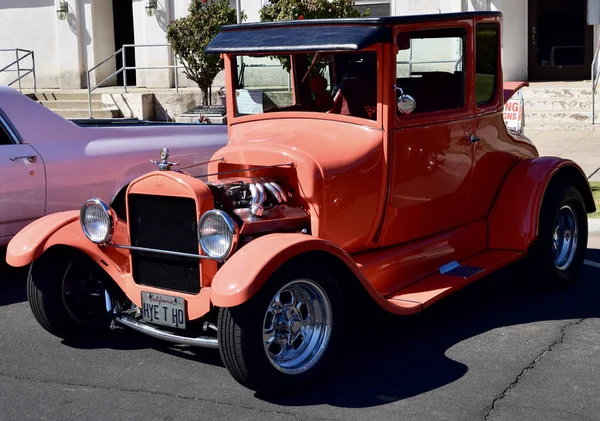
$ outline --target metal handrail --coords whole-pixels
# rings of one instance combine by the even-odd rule
[[[19,91],[22,92],[21,79],[32,73],[33,79],[33,88],[35,93],[37,93],[37,85],[35,69],[35,65],[34,50],[27,50],[19,48],[12,48],[10,49],[0,49],[0,52],[9,52],[14,51],[15,53],[16,60],[12,62],[8,65],[0,69],[0,73],[4,71],[7,72],[17,72],[17,78],[6,85],[10,86],[18,81]],[[32,64],[31,68],[20,68],[20,62],[31,55]],[[8,69],[13,66],[16,65],[17,69],[16,70]],[[19,52],[23,52],[27,54],[19,57]],[[25,73],[21,75],[21,72],[25,72]]]
[[[125,44],[118,50],[102,61],[91,68],[87,72],[88,103],[89,119],[93,118],[92,112],[91,93],[96,89],[103,85],[105,82],[123,72],[123,83],[124,91],[128,93],[127,86],[127,74],[126,70],[137,70],[160,69],[175,69],[175,82],[176,92],[179,92],[178,69],[185,67],[182,65],[178,65],[177,54],[172,50],[174,65],[156,66],[134,66],[130,67],[126,66],[126,48],[149,47],[173,47],[169,42],[165,44]],[[122,54],[122,66],[110,75],[92,87],[90,78],[91,72],[119,54]]]
[[[248,64],[242,61],[240,71],[238,77],[238,82],[240,86],[244,84],[244,77],[246,68],[264,68],[269,67],[276,68],[280,68],[281,66],[277,64],[261,64],[263,63]],[[291,90],[291,76],[288,71],[287,86],[288,92],[292,91]]]
[[[597,46],[595,52],[593,60],[591,67],[592,91],[592,124],[595,124],[595,95],[600,75],[600,69],[598,69],[600,49],[600,40]]]

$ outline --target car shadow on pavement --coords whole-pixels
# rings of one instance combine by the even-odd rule
[[[551,287],[522,275],[522,263],[517,263],[490,276],[439,302],[418,315],[407,317],[396,316],[380,313],[371,316],[349,335],[335,359],[334,372],[302,393],[279,397],[269,397],[256,393],[256,397],[275,404],[296,406],[325,404],[338,407],[359,408],[382,405],[428,392],[457,380],[466,374],[470,367],[445,355],[448,350],[465,340],[498,328],[548,320],[566,320],[600,316],[600,269],[584,265],[581,280],[573,286]],[[590,250],[590,254],[600,257],[600,250]]]
[[[0,247],[0,307],[8,305],[22,302],[27,300],[26,290],[25,286],[28,272],[28,266],[20,268],[16,268],[9,266],[6,262],[6,247]]]
[[[600,317],[600,282],[596,281],[600,275],[600,269],[585,265],[580,282],[568,287],[551,287],[523,275],[521,263],[516,263],[448,297],[419,314],[407,317],[392,316],[382,311],[369,312],[366,307],[355,310],[355,314],[365,315],[364,319],[349,328],[347,336],[334,359],[330,375],[325,376],[310,387],[286,397],[272,397],[256,394],[256,398],[280,405],[299,406],[324,404],[341,407],[356,408],[377,406],[419,395],[456,381],[468,373],[468,366],[447,356],[447,351],[464,341],[498,328],[535,322]],[[84,349],[106,348],[123,350],[149,348],[195,362],[223,367],[218,351],[174,345],[128,330],[76,342],[63,341],[65,346]],[[26,301],[25,284],[27,270],[19,269],[16,276],[12,276],[0,285],[0,306]],[[600,262],[600,249],[588,249],[588,259]]]
[[[126,350],[151,349],[181,358],[185,358],[194,362],[224,367],[219,354],[219,350],[189,347],[184,345],[179,345],[156,339],[129,329],[120,329],[116,331],[109,331],[105,334],[97,335],[86,338],[81,338],[77,340],[62,340],[61,343],[65,346],[78,349],[103,349]]]

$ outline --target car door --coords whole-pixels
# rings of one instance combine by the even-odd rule
[[[396,87],[415,99],[416,107],[412,114],[395,113],[395,126],[391,133],[389,142],[390,170],[388,205],[380,242],[385,246],[402,243],[421,238],[459,226],[466,222],[465,209],[469,194],[472,171],[472,146],[470,139],[474,129],[474,120],[467,96],[466,72],[467,29],[463,27],[440,30],[419,30],[408,32],[406,36],[411,38],[397,44],[406,46],[396,55]]]
[[[17,132],[9,123],[6,117],[0,113],[0,230],[0,242],[5,242],[30,222],[44,215],[46,198],[44,165],[41,158],[32,145],[21,143]]]
[[[502,115],[503,107],[502,96],[501,49],[500,22],[476,22],[475,29],[475,71],[474,86],[476,102],[476,112],[475,141],[473,145],[473,174],[470,197],[468,201],[466,213],[472,220],[485,218],[490,210],[506,175],[510,168],[520,159],[532,156],[530,149],[525,149],[511,138],[508,133]]]

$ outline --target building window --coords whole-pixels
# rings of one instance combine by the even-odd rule
[[[496,90],[498,69],[499,47],[499,26],[495,23],[487,23],[476,25],[476,101],[478,106],[489,104],[495,98]]]
[[[368,8],[370,11],[370,17],[383,17],[391,15],[391,4],[390,0],[355,0],[355,7],[359,12],[364,13]]]

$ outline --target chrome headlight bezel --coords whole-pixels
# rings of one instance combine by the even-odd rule
[[[224,260],[231,256],[231,255],[236,249],[239,239],[239,228],[235,222],[228,214],[221,210],[214,209],[206,212],[202,215],[198,223],[197,231],[198,241],[203,252],[212,259],[217,260]],[[225,223],[226,231],[230,238],[230,242],[225,253],[219,255],[212,252],[206,247],[201,234],[203,225],[207,219],[213,217],[219,218]]]
[[[117,220],[116,212],[102,200],[97,198],[93,198],[86,201],[82,206],[80,212],[80,224],[83,231],[87,238],[94,243],[101,245],[109,243],[112,238]],[[100,239],[94,239],[86,227],[85,220],[86,213],[90,206],[99,206],[101,211],[106,216],[108,223],[106,234]]]

